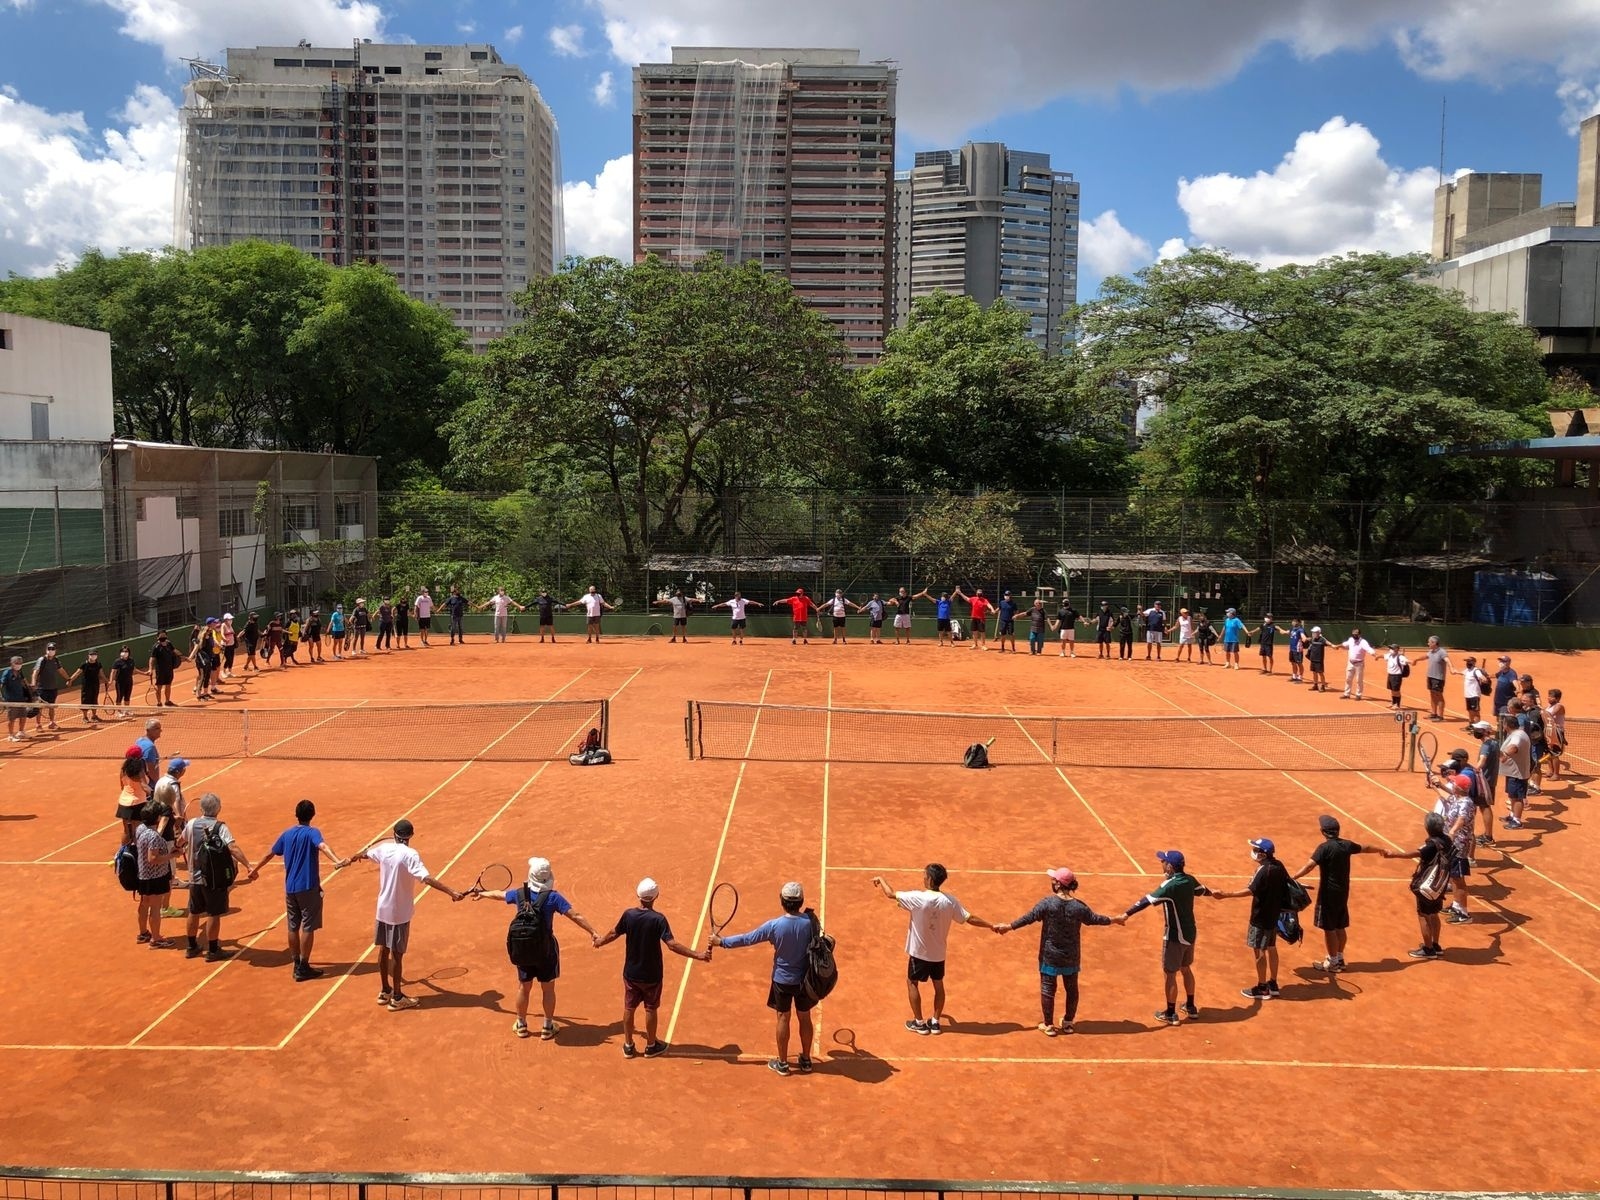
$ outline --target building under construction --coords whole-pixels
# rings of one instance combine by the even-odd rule
[[[479,350],[518,319],[514,298],[532,278],[551,273],[563,255],[558,134],[552,112],[522,70],[503,61],[492,46],[375,45],[363,41],[343,50],[299,46],[229,49],[224,67],[194,62],[185,96],[174,243],[193,248],[254,239],[290,244],[337,266],[369,261],[388,267],[408,295],[446,310]]]
[[[754,260],[788,277],[799,296],[836,326],[853,365],[868,365],[880,356],[890,312],[890,257],[894,183],[896,70],[886,62],[862,64],[855,49],[673,48],[671,64],[643,64],[634,69],[634,245],[637,258],[653,252],[671,261],[690,262],[716,251],[731,262]]]

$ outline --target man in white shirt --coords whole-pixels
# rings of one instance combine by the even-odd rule
[[[1500,745],[1499,776],[1504,786],[1509,812],[1501,821],[1509,829],[1519,829],[1523,827],[1522,819],[1532,771],[1531,756],[1531,740],[1514,715],[1507,714],[1500,718],[1502,736]]]
[[[758,608],[764,607],[761,603],[749,600],[743,597],[741,592],[735,591],[731,598],[714,606],[716,608],[726,608],[730,609],[731,625],[731,644],[740,645],[744,643],[747,623],[747,609],[752,606]]]
[[[567,609],[582,606],[586,613],[586,644],[600,642],[602,614],[607,611],[614,611],[615,607],[604,600],[594,585],[590,585],[587,591],[579,600],[567,605]]]
[[[378,946],[381,987],[378,1002],[395,1011],[419,1007],[419,1000],[403,993],[403,959],[408,945],[410,924],[415,910],[417,883],[433,888],[459,901],[463,895],[431,877],[417,852],[409,844],[415,829],[409,820],[400,819],[393,828],[394,840],[367,847],[345,863],[366,859],[378,864],[379,878],[374,945]]]
[[[493,609],[493,641],[503,643],[508,640],[508,616],[510,607],[516,607],[519,612],[525,612],[527,607],[510,598],[503,587],[499,587],[491,599],[477,606],[480,610],[488,608]]]
[[[1361,700],[1364,684],[1364,674],[1366,662],[1374,653],[1373,647],[1362,637],[1359,629],[1352,629],[1350,637],[1341,644],[1347,653],[1347,669],[1344,690],[1340,698],[1349,699],[1354,693],[1354,699]]]
[[[895,892],[882,877],[873,877],[872,882],[882,894],[910,913],[907,938],[908,968],[908,997],[913,1017],[905,1023],[907,1029],[920,1035],[941,1034],[945,999],[944,975],[949,931],[953,924],[960,923],[992,930],[992,924],[969,913],[956,898],[939,891],[949,874],[943,865],[931,862],[925,869],[922,890]],[[920,985],[925,980],[933,985],[933,1013],[931,1019],[923,1021]]]
[[[413,606],[417,619],[420,640],[424,646],[428,646],[431,627],[431,621],[434,603],[428,589],[423,587],[415,599]]]

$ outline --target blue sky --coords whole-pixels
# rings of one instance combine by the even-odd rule
[[[1184,244],[1212,243],[1269,263],[1356,249],[1423,249],[1438,162],[1441,100],[1448,100],[1446,168],[1543,172],[1546,201],[1573,197],[1576,169],[1575,123],[1600,100],[1600,0],[1228,0],[1211,4],[1162,0],[879,0],[871,7],[847,0],[548,0],[0,0],[0,270],[41,271],[86,246],[159,245],[169,240],[175,128],[187,55],[218,58],[226,45],[312,41],[337,46],[356,36],[425,42],[490,42],[533,77],[559,119],[567,194],[569,251],[620,252],[627,246],[630,67],[674,44],[851,46],[900,64],[900,157],[974,137],[1047,152],[1082,182],[1084,291],[1091,294],[1105,271],[1134,269]]]

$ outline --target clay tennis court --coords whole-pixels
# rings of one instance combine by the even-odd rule
[[[110,873],[117,755],[139,730],[122,728],[103,762],[71,757],[62,739],[0,756],[0,1006],[7,1158],[14,1164],[191,1170],[492,1171],[1114,1181],[1266,1188],[1589,1189],[1600,1183],[1600,1150],[1589,1129],[1600,1098],[1598,837],[1584,820],[1600,750],[1575,733],[1575,778],[1530,804],[1529,825],[1477,859],[1474,925],[1445,927],[1443,962],[1410,961],[1417,934],[1406,863],[1356,858],[1348,973],[1331,979],[1315,969],[1320,936],[1283,951],[1283,999],[1256,1005],[1238,994],[1255,976],[1243,940],[1247,901],[1198,902],[1199,1021],[1158,1027],[1160,916],[1145,911],[1123,928],[1086,929],[1078,1035],[1047,1040],[1037,1032],[1036,932],[952,931],[947,1033],[919,1038],[904,1030],[904,915],[869,886],[873,873],[912,888],[929,859],[950,867],[949,891],[990,922],[1014,920],[1045,892],[1045,867],[1071,865],[1091,908],[1120,913],[1156,880],[1155,850],[1177,846],[1202,882],[1238,889],[1251,869],[1245,838],[1270,835],[1292,871],[1316,844],[1319,813],[1339,815],[1347,838],[1411,849],[1432,799],[1417,774],[1375,769],[1271,769],[1209,723],[1144,722],[1152,717],[1349,712],[1356,706],[1244,670],[1044,658],[932,646],[727,644],[708,621],[688,648],[653,641],[447,646],[252,678],[225,707],[321,707],[334,724],[285,736],[370,759],[296,759],[292,739],[270,757],[208,759],[207,746],[163,738],[162,751],[191,757],[186,794],[217,790],[239,843],[258,860],[307,795],[334,850],[349,856],[406,814],[427,867],[459,889],[485,864],[549,856],[559,888],[599,929],[609,928],[648,873],[679,939],[703,944],[709,887],[727,879],[742,893],[736,931],[776,913],[778,885],[798,878],[839,943],[840,987],[818,1011],[820,1060],[811,1078],[773,1075],[767,948],[719,952],[709,965],[669,957],[661,1023],[673,1052],[651,1061],[620,1055],[620,946],[598,951],[565,922],[556,1041],[511,1037],[515,978],[504,954],[506,906],[422,894],[405,963],[420,1010],[380,1009],[370,941],[377,876],[369,863],[325,875],[327,915],[315,955],[327,978],[295,985],[283,939],[281,866],[235,891],[219,965],[135,944],[132,904]],[[683,722],[688,700],[1018,715],[1015,731],[997,733],[991,772],[920,763],[689,759]],[[515,761],[513,733],[480,758],[412,762],[406,748],[463,736],[423,709],[359,711],[379,703],[609,698],[614,766]],[[1028,718],[1040,714],[1104,718],[1072,729],[1142,768],[1054,766]],[[1518,653],[1516,663],[1586,716],[1600,693],[1594,656]],[[1378,681],[1359,725],[1397,751]],[[820,735],[861,740],[863,718],[840,712]],[[1353,726],[1333,723],[1307,742],[1334,755]]]

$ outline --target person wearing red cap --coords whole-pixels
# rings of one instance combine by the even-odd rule
[[[792,615],[791,645],[799,642],[810,644],[807,635],[809,618],[812,612],[818,611],[817,607],[807,595],[804,588],[797,588],[793,596],[777,602],[774,608],[788,608]]]
[[[1001,935],[1034,923],[1040,923],[1039,960],[1041,1009],[1044,1020],[1037,1028],[1046,1035],[1072,1034],[1080,997],[1079,986],[1081,927],[1085,925],[1102,926],[1126,924],[1127,916],[1110,917],[1098,914],[1072,895],[1079,886],[1075,874],[1068,868],[1055,868],[1046,872],[1051,881],[1051,894],[1039,900],[1030,910],[1011,922],[994,925],[995,933]],[[1059,981],[1065,988],[1064,1006],[1061,1024],[1057,1027],[1054,1019],[1055,999]]]
[[[1212,898],[1219,900],[1249,896],[1251,908],[1245,943],[1253,951],[1258,979],[1255,985],[1240,990],[1242,995],[1257,1001],[1279,998],[1277,932],[1278,919],[1288,902],[1288,871],[1275,856],[1275,844],[1268,838],[1249,839],[1248,846],[1256,869],[1247,887],[1233,892],[1211,891]]]

